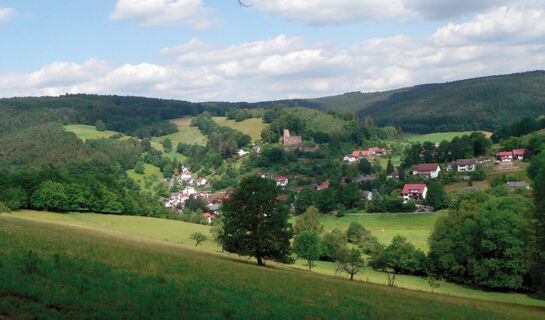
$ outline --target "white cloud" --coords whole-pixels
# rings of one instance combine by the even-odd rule
[[[179,46],[162,49],[158,55],[167,62],[161,64],[145,63],[114,66],[107,62],[92,59],[83,63],[55,62],[29,74],[18,73],[0,74],[0,96],[29,95],[54,95],[80,92],[110,94],[124,94],[186,99],[196,101],[222,100],[237,101],[243,100],[252,101],[288,98],[322,96],[356,90],[373,91],[390,89],[424,83],[448,81],[486,75],[545,69],[545,10],[528,10],[500,7],[486,14],[476,16],[474,20],[459,24],[449,24],[438,29],[427,37],[415,38],[405,35],[371,39],[343,48],[321,43],[310,43],[303,38],[280,35],[275,38],[227,46],[208,43],[195,39]]]
[[[335,1],[327,0],[252,0],[252,8],[268,13],[280,15],[290,21],[297,21],[317,26],[341,24],[366,21],[372,21],[379,22],[393,20],[406,21],[415,20],[442,21],[486,12],[505,5],[517,5],[530,7],[543,6],[543,1],[537,0],[417,0],[339,0]]]
[[[162,26],[185,25],[196,31],[202,31],[220,28],[223,22],[214,14],[214,10],[204,7],[201,0],[119,0],[110,16],[114,20],[135,20],[139,25],[147,27],[154,26]]]
[[[6,23],[14,16],[15,12],[15,10],[11,8],[0,8],[0,26]]]

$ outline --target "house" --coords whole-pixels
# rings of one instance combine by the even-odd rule
[[[399,178],[399,171],[395,171],[391,172],[391,173],[387,175],[386,179],[388,180],[389,179],[394,179],[398,180]]]
[[[192,194],[196,193],[196,189],[193,187],[189,186],[185,188],[184,187],[183,193],[186,194],[192,195]]]
[[[512,182],[508,182],[506,183],[509,188],[514,189],[523,188],[527,190],[531,189],[530,188],[530,186],[527,182],[521,181],[514,181]]]
[[[354,178],[353,181],[356,182],[373,181],[377,179],[377,175],[376,174],[372,174],[372,175],[359,176]]]
[[[208,199],[208,191],[199,191],[192,194],[194,197],[205,198],[203,199]]]
[[[185,170],[187,171],[183,171],[180,176],[179,179],[180,182],[185,182],[190,183],[191,180],[193,180],[192,173],[192,172]]]
[[[278,201],[286,201],[288,200],[288,196],[286,195],[279,195],[281,196],[277,196],[275,199]]]
[[[499,152],[496,154],[497,158],[503,162],[511,162],[513,159],[513,152],[511,151],[501,151],[503,152]]]
[[[439,165],[435,163],[424,163],[426,164],[421,164],[413,165],[412,167],[413,171],[413,175],[416,175],[425,178],[437,178],[441,169]]]
[[[343,158],[343,161],[345,161],[349,163],[352,163],[356,161],[357,160],[356,157],[355,157],[351,154],[347,155]]]
[[[298,188],[297,186],[296,191],[299,192],[305,187],[301,186],[299,187]]]
[[[329,183],[330,182],[326,181],[321,184],[317,186],[316,187],[317,190],[323,190],[328,188],[329,187]]]
[[[211,212],[215,212],[219,210],[220,206],[220,204],[218,203],[209,203],[207,206],[207,207],[210,211]]]
[[[362,193],[363,199],[367,201],[371,201],[373,198],[373,193],[371,191],[367,191],[365,189]]]
[[[202,186],[206,185],[208,181],[204,178],[198,178],[196,181],[196,185],[198,186]]]
[[[299,145],[302,143],[302,139],[301,136],[290,136],[290,133],[288,129],[284,129],[283,136],[279,139],[279,143],[283,144],[284,145]]]
[[[275,179],[276,183],[277,186],[286,187],[288,184],[288,178],[283,176],[279,177],[278,177]]]
[[[352,152],[352,156],[355,157],[356,160],[358,160],[362,158],[368,157],[369,155],[369,151],[365,150],[356,150]]]
[[[262,153],[261,152],[261,147],[259,146],[257,146],[252,149],[258,154]]]
[[[382,155],[386,154],[387,150],[383,148],[373,147],[367,150],[369,155]]]
[[[207,218],[208,223],[211,224],[213,220],[215,217],[215,216],[208,212],[202,214],[203,216],[203,217]]]
[[[475,163],[476,163],[474,159],[459,159],[451,163],[452,169],[458,172],[470,172],[475,171],[476,166]]]
[[[403,188],[402,193],[404,201],[405,202],[412,200],[420,201],[425,199],[427,194],[428,189],[426,184],[405,184]]]
[[[528,159],[528,155],[529,153],[527,149],[514,149],[512,150],[513,156],[513,160],[516,161],[523,161]]]
[[[259,171],[255,173],[256,176],[260,176],[262,178],[267,179],[271,179],[273,178],[273,174],[270,174],[264,171]]]
[[[237,155],[241,157],[245,156],[249,154],[249,152],[242,149],[240,149],[237,153]]]

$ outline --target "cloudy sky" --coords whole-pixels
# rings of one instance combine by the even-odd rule
[[[431,82],[442,82],[479,76],[545,69],[545,0],[245,0],[251,7],[240,7],[235,0],[0,0],[0,97],[54,95],[69,93],[88,93],[134,95],[201,101],[219,100],[232,101],[254,101],[287,98],[324,96],[351,91],[378,91]]]

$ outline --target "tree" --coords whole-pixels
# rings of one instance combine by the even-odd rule
[[[433,294],[435,289],[440,287],[440,283],[439,285],[438,280],[435,276],[432,275],[429,275],[427,278],[427,282],[430,288],[432,294]]]
[[[196,241],[196,243],[195,247],[196,247],[203,242],[207,240],[207,236],[199,232],[195,232],[190,235],[190,239]]]
[[[316,202],[315,202],[318,209],[322,212],[330,212],[336,208],[335,197],[335,192],[332,187],[325,189],[324,189],[317,192]]]
[[[0,213],[10,213],[11,211],[11,209],[6,205],[2,202],[0,202]]]
[[[170,153],[172,150],[172,141],[168,138],[167,138],[163,140],[162,139],[161,143],[164,149],[165,153]]]
[[[528,175],[533,180],[532,189],[534,200],[534,208],[533,217],[535,221],[533,224],[533,231],[536,235],[536,248],[533,260],[534,262],[531,272],[534,284],[541,295],[545,295],[545,254],[542,253],[545,252],[545,194],[545,151],[541,151],[538,155],[533,158],[528,169]]]
[[[345,272],[350,276],[350,280],[353,280],[354,276],[362,270],[365,266],[365,262],[361,254],[360,250],[355,248],[349,249],[347,247],[343,247],[338,250],[336,258],[337,262],[337,272]]]
[[[438,182],[430,181],[427,185],[428,190],[426,198],[424,204],[428,205],[432,207],[436,210],[439,210],[448,207],[450,203],[450,199],[447,194],[444,190],[444,188],[442,184]]]
[[[38,189],[34,192],[32,196],[31,203],[34,208],[48,210],[66,210],[68,203],[68,197],[65,191],[64,186],[60,183],[48,180],[41,184]]]
[[[303,214],[297,217],[294,229],[295,234],[299,234],[305,231],[316,232],[314,233],[321,234],[323,231],[323,226],[320,219],[320,213],[316,207],[310,206]]]
[[[224,233],[224,228],[223,230],[224,224],[224,219],[223,215],[220,215],[220,216],[214,219],[212,228],[210,229],[210,233],[214,242],[221,246],[222,250],[222,252],[224,251],[224,247],[222,239],[222,237]]]
[[[300,214],[305,211],[309,207],[313,205],[314,203],[314,190],[310,187],[309,186],[305,186],[298,194],[294,204],[295,206],[295,210],[296,214]]]
[[[364,158],[360,160],[359,161],[357,165],[358,169],[358,171],[362,174],[369,174],[373,172],[372,166],[370,162],[365,158]]]
[[[415,249],[413,245],[409,243],[406,237],[397,234],[392,240],[391,244],[385,248],[381,255],[381,259],[387,271],[390,270],[395,274],[422,274],[425,268],[425,256],[423,252]]]
[[[144,163],[142,161],[138,161],[136,164],[135,169],[134,168],[135,172],[135,173],[140,174],[144,174],[145,172]]]
[[[106,129],[106,127],[103,121],[99,119],[95,123],[95,127],[97,131],[105,131]]]
[[[307,265],[310,271],[312,270],[313,262],[319,259],[322,252],[320,240],[316,232],[308,231],[303,231],[295,237],[293,247],[294,251],[299,258],[307,260]]]
[[[323,235],[321,242],[322,246],[322,254],[320,258],[321,260],[330,261],[335,261],[337,254],[338,250],[342,247],[344,247],[346,243],[346,239],[338,235],[343,232],[339,232],[338,228],[336,232],[329,232]]]
[[[373,116],[367,116],[365,119],[365,126],[368,127],[374,127],[375,125],[374,121],[372,117]]]
[[[221,238],[226,251],[256,258],[259,265],[264,265],[263,259],[271,259],[283,262],[289,261],[290,247],[290,240],[293,235],[292,225],[288,223],[289,208],[282,203],[275,200],[279,191],[274,180],[251,176],[241,180],[238,187],[228,200],[223,201],[222,210],[224,218],[224,233]]]
[[[389,174],[396,170],[395,169],[391,160],[390,158],[388,161],[388,162],[386,170],[386,174]]]

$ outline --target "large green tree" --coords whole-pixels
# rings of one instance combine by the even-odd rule
[[[534,264],[531,272],[534,284],[541,295],[545,295],[545,151],[545,144],[544,147],[539,154],[532,159],[530,166],[528,169],[528,176],[533,179],[532,189],[534,200],[534,215],[533,232],[535,235],[535,251]]]
[[[313,262],[319,259],[322,252],[320,240],[319,236],[316,232],[308,231],[303,231],[295,237],[293,247],[294,251],[299,258],[306,260],[307,265],[310,271],[312,270]]]
[[[284,262],[289,260],[290,248],[290,240],[293,235],[292,225],[288,223],[289,208],[276,200],[279,191],[274,180],[252,176],[243,179],[229,199],[224,201],[221,209],[224,217],[224,232],[221,238],[226,251],[245,256],[251,256],[256,258],[259,265],[264,265],[264,259],[270,259]]]
[[[295,233],[298,234],[307,231],[314,232],[318,234],[322,233],[324,228],[321,222],[320,217],[320,213],[316,207],[310,206],[303,214],[297,217],[294,228]]]

